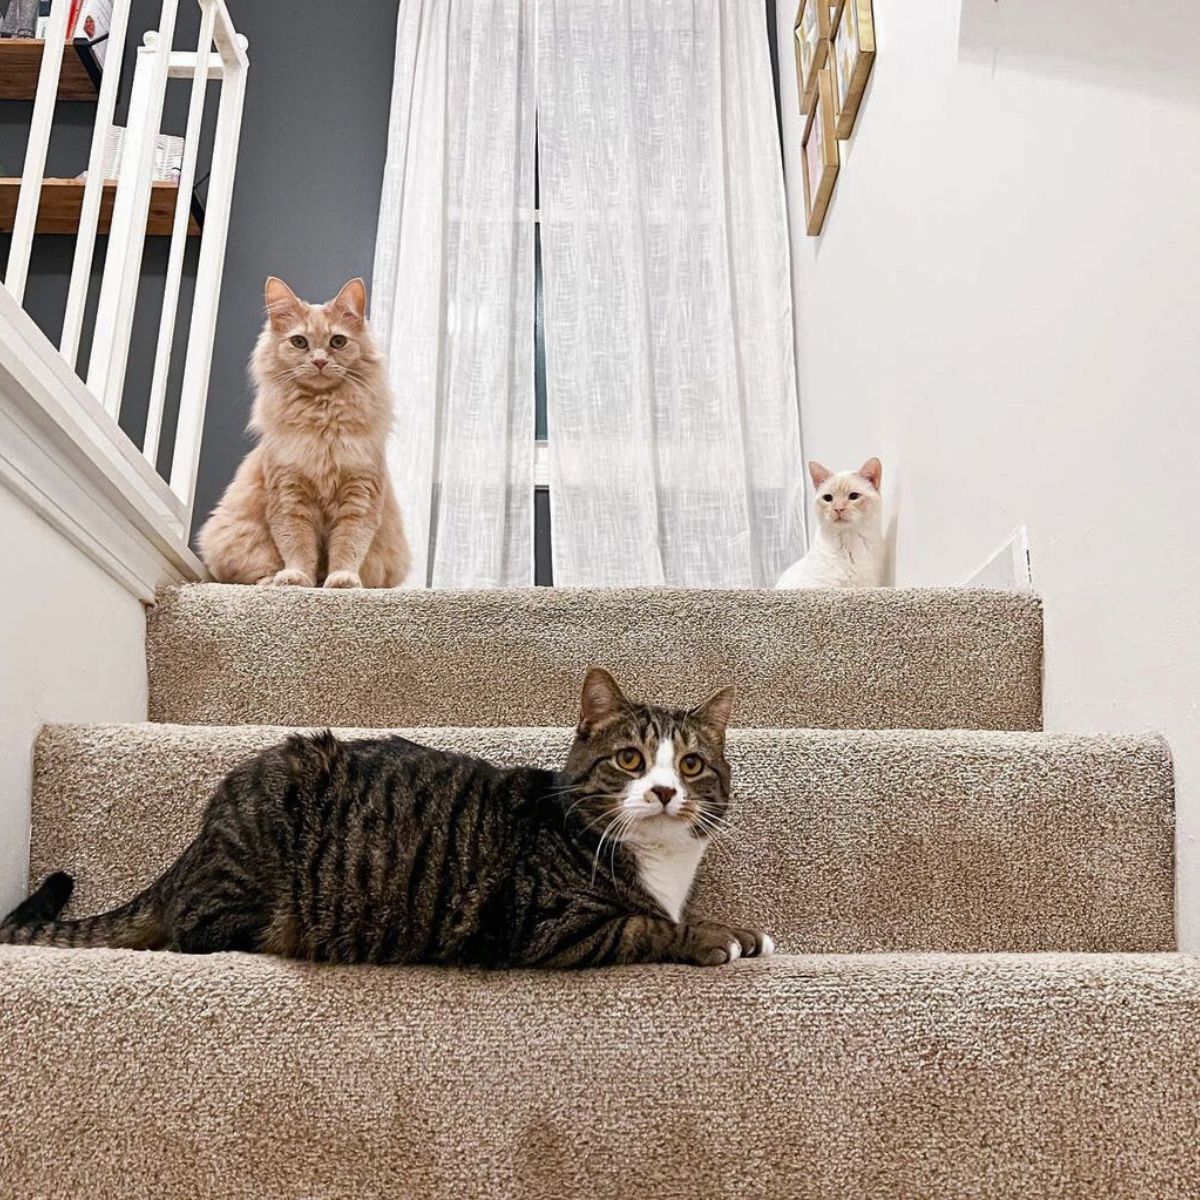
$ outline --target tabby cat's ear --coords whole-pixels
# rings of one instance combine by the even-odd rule
[[[613,676],[604,668],[594,667],[588,670],[584,681],[581,700],[580,725],[584,727],[595,725],[627,707],[628,702]]]
[[[355,278],[348,281],[339,291],[337,295],[331,303],[331,307],[355,323],[360,324],[364,320],[367,300],[366,286],[362,278]]]
[[[817,461],[809,461],[808,468],[813,484],[814,488],[820,488],[826,480],[830,478],[833,472]]]
[[[267,278],[265,286],[265,306],[272,328],[279,333],[293,324],[302,311],[302,303],[289,286],[280,279],[272,276]]]
[[[723,740],[729,720],[731,716],[736,695],[735,685],[727,685],[717,691],[692,711],[693,715],[705,729],[719,740]]]

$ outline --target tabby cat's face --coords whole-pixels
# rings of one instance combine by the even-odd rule
[[[724,755],[725,730],[733,703],[733,688],[726,688],[691,710],[671,710],[629,701],[608,672],[593,667],[585,680],[580,723],[564,769],[571,787],[569,800],[591,828],[615,841],[640,842],[706,837],[723,823],[729,801],[730,770]]]

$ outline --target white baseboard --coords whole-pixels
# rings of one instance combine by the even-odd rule
[[[1034,590],[1031,558],[1026,527],[1021,526],[978,568],[963,581],[962,586],[1006,590],[1029,591]]]
[[[203,566],[189,548],[183,521],[184,506],[76,376],[38,327],[4,288],[0,286],[0,481],[137,597],[149,602],[158,586],[204,578]]]

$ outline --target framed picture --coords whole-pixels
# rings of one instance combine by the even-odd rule
[[[794,33],[798,88],[800,95],[800,110],[803,115],[811,112],[816,93],[818,74],[827,63],[832,29],[831,17],[836,5],[831,5],[828,0],[800,0],[794,24]]]
[[[851,135],[860,105],[872,68],[876,50],[873,17],[872,0],[846,0],[834,30],[831,55],[835,80],[837,116],[837,137],[844,140]]]
[[[816,237],[821,231],[839,170],[840,159],[835,127],[833,82],[831,68],[827,65],[818,72],[816,96],[807,122],[803,143],[803,185],[806,221],[806,234]]]

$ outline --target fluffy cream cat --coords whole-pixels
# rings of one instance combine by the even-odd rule
[[[777,583],[776,588],[835,588],[883,586],[885,559],[881,514],[881,464],[878,458],[870,458],[858,471],[832,472],[818,462],[809,462],[810,477],[816,490],[812,544],[805,556],[786,570]]]
[[[392,417],[392,401],[381,354],[365,321],[366,289],[362,279],[351,280],[326,304],[305,304],[280,280],[271,276],[266,283],[267,319],[250,363],[257,390],[249,428],[260,437],[198,536],[199,553],[217,582],[338,588],[399,586],[407,573],[411,556],[385,462],[385,445]]]

